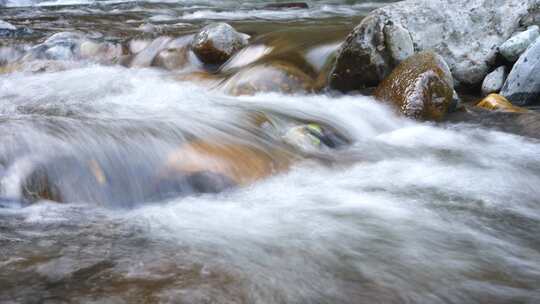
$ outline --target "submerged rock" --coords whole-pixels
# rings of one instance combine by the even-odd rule
[[[164,37],[159,37],[155,39],[150,43],[143,49],[138,52],[133,58],[129,66],[136,67],[147,67],[151,66],[155,58],[162,50],[166,49],[168,45],[172,39],[169,37],[162,36]]]
[[[220,65],[227,61],[234,54],[247,45],[249,36],[248,35],[237,32],[233,27],[226,23],[213,23],[202,28],[200,32],[195,35],[191,44],[192,50],[203,63],[214,65]]]
[[[492,72],[487,75],[482,84],[481,92],[484,97],[492,93],[498,93],[501,89],[506,79],[507,75],[507,71],[506,66],[500,66]]]
[[[375,97],[380,100],[388,102],[399,108],[400,112],[404,115],[410,118],[428,120],[442,120],[447,113],[453,99],[453,83],[452,76],[448,67],[440,55],[429,52],[423,52],[412,56],[403,62],[385,79],[381,83],[374,92]]]
[[[24,199],[30,203],[33,203],[40,200],[46,200],[58,202],[63,202],[63,198],[57,183],[49,174],[46,168],[41,166],[32,171],[32,172],[23,182],[21,188],[22,195]]]
[[[498,46],[508,39],[518,28],[520,20],[528,15],[538,4],[538,0],[458,0],[454,1],[442,0],[408,0],[392,4],[373,11],[351,32],[339,50],[336,62],[330,75],[330,86],[335,89],[346,91],[361,89],[367,86],[375,86],[390,73],[402,57],[402,53],[395,50],[411,49],[407,37],[408,32],[415,51],[431,50],[442,56],[448,64],[457,83],[468,86],[480,84],[489,71],[490,64],[495,60]]]
[[[499,47],[499,51],[502,56],[509,61],[513,63],[518,60],[519,56],[540,36],[540,28],[535,25],[529,28],[525,31],[519,33],[513,36],[505,42]]]
[[[502,89],[500,94],[506,97],[513,105],[523,106],[535,104],[540,104],[540,38],[537,38],[535,42],[522,54],[510,72]]]
[[[277,92],[290,94],[297,93],[307,93],[313,91],[313,79],[308,75],[298,68],[283,62],[272,62],[248,67],[241,70],[227,80],[224,84],[224,90],[233,95],[251,95],[263,92]]]
[[[282,3],[271,3],[264,6],[264,8],[271,9],[284,9],[288,8],[303,9],[308,9],[309,7],[309,5],[307,3],[303,2],[284,2]]]
[[[110,63],[117,62],[123,55],[122,45],[108,42],[100,42],[89,40],[85,40],[80,44],[79,49],[79,55],[81,58],[103,63]]]
[[[225,177],[214,179],[218,182],[230,186],[228,181],[232,181],[236,185],[248,185],[273,174],[287,169],[289,165],[289,161],[286,157],[272,155],[258,148],[246,145],[238,144],[210,142],[201,140],[195,140],[182,146],[177,150],[170,154],[160,176],[167,178],[180,173],[184,175],[201,174],[207,175],[210,174],[215,177]],[[216,187],[219,188],[219,184],[215,186],[210,185],[206,186],[210,188]],[[215,180],[212,178],[208,180]]]
[[[508,101],[505,97],[498,94],[490,94],[482,100],[476,104],[476,107],[482,108],[487,110],[496,111],[506,112],[521,113],[527,112],[527,110],[513,105]]]
[[[182,48],[168,48],[159,52],[155,58],[152,64],[154,66],[161,67],[166,69],[171,70],[179,69],[187,65],[189,61],[188,56],[189,49],[186,47]]]

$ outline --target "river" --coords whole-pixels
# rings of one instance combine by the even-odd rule
[[[175,73],[161,69],[70,61],[68,68],[39,73],[17,72],[0,75],[0,303],[540,303],[540,142],[536,139],[467,123],[416,122],[396,115],[392,110],[369,97],[332,94],[292,94],[268,93],[236,97],[197,81],[180,81]],[[32,29],[34,33],[21,38],[0,40],[0,45],[32,47],[54,32],[75,31],[112,41],[188,35],[208,22],[225,21],[263,41],[276,41],[276,46],[317,56],[324,47],[332,49],[363,16],[385,2],[339,1],[311,1],[309,9],[272,10],[260,8],[269,1],[140,1],[134,2],[70,0],[48,1],[0,0],[0,19]],[[217,193],[180,195],[148,194],[144,191],[171,154],[192,138],[248,145],[271,155],[289,154],[290,167],[256,182]],[[252,122],[259,115],[268,115],[283,123],[316,122],[344,134],[349,144],[337,149],[325,149],[312,153],[285,146],[265,128]],[[31,204],[23,201],[20,186],[35,163],[54,166],[64,203],[41,201]],[[80,166],[90,166],[92,174],[81,173]],[[141,24],[153,24],[151,32],[141,28]]]

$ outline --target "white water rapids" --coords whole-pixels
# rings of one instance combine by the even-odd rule
[[[69,302],[98,303],[170,302],[177,303],[535,303],[540,301],[540,186],[540,143],[536,140],[464,124],[436,125],[405,120],[368,97],[264,94],[251,97],[231,97],[188,82],[178,82],[155,70],[91,66],[66,71],[40,74],[14,73],[0,81],[0,155],[10,161],[3,163],[2,184],[6,198],[0,211],[0,302],[49,303]],[[152,203],[129,204],[130,195],[113,193],[104,200],[114,202],[116,198],[125,203],[99,206],[79,200],[63,204],[44,202],[22,208],[14,198],[18,175],[28,159],[67,155],[75,158],[90,154],[105,164],[104,171],[119,180],[112,192],[135,188],[141,182],[137,169],[155,166],[187,133],[252,141],[260,139],[259,131],[248,130],[239,117],[246,110],[268,111],[326,123],[345,132],[352,140],[351,146],[326,152],[331,165],[308,159],[296,163],[291,170],[253,184],[221,193],[174,198]],[[73,197],[87,197],[95,190],[82,183],[73,190]]]

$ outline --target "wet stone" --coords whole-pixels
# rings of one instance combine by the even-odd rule
[[[226,23],[214,23],[204,27],[195,35],[191,44],[192,50],[203,63],[213,65],[221,65],[229,59],[237,52],[247,45],[249,36],[245,34],[237,32],[233,27]]]
[[[308,93],[313,90],[313,79],[302,71],[294,66],[281,62],[272,62],[253,66],[242,69],[226,81],[223,89],[233,95],[252,95],[265,92],[276,92],[290,94],[297,94]]]
[[[502,89],[500,94],[507,98],[512,104],[519,106],[535,105],[540,104],[540,36],[520,57],[510,72]]]
[[[388,102],[396,107],[404,115],[410,118],[425,120],[442,120],[447,113],[453,99],[453,83],[450,71],[443,59],[439,55],[429,52],[422,52],[410,57],[399,65],[377,88],[374,93],[375,97],[382,101]]]

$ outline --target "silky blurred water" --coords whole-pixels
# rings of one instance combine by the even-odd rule
[[[540,141],[471,123],[444,123],[416,122],[397,116],[393,110],[367,96],[344,96],[329,92],[285,95],[273,92],[241,97],[228,96],[217,78],[204,82],[155,67],[127,67],[74,59],[61,62],[61,68],[33,73],[24,69],[0,75],[0,303],[540,303]],[[90,37],[107,40],[152,39],[165,34],[179,38],[214,20],[227,20],[254,36],[255,42],[221,70],[228,73],[276,52],[301,54],[316,72],[359,18],[383,2],[339,1],[307,1],[311,8],[280,11],[260,8],[269,1],[170,1],[164,2],[76,1],[65,2],[10,0],[1,2],[0,19],[35,30],[32,35],[0,41],[5,48],[17,45],[26,51],[56,32],[78,30]],[[151,196],[147,193],[172,154],[194,139],[253,147],[270,155],[287,155],[292,166],[253,183],[214,194]],[[284,144],[280,132],[253,122],[261,117],[272,117],[282,128],[315,122],[342,135],[351,143],[338,148],[307,152]],[[64,203],[41,201],[31,204],[22,197],[21,184],[37,163],[57,167]],[[161,27],[148,33],[136,28],[146,22]]]

